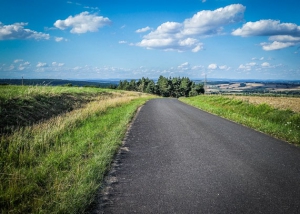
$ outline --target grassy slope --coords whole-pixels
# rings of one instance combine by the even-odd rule
[[[1,120],[0,127],[0,133],[9,133],[16,127],[21,127],[34,124],[38,121],[45,120],[62,113],[67,112],[80,107],[89,102],[94,100],[101,95],[102,98],[109,97],[113,97],[114,95],[111,91],[103,89],[88,88],[66,87],[29,86],[24,87],[20,86],[0,86],[0,116]]]
[[[257,130],[271,135],[277,138],[296,144],[300,145],[300,113],[296,113],[290,110],[282,110],[276,109],[266,104],[261,104],[257,105],[247,102],[226,97],[220,96],[196,96],[198,97],[184,98],[179,99],[188,104],[192,105],[201,109],[231,120],[235,121],[241,124],[248,126]]]
[[[152,97],[142,95],[138,93],[106,91],[110,96],[103,96],[103,90],[97,89],[85,89],[78,94],[79,88],[63,88],[49,87],[47,88],[37,88],[46,99],[53,96],[60,96],[65,93],[71,94],[78,98],[77,94],[89,96],[89,102],[82,107],[63,114],[59,114],[44,122],[22,128],[9,135],[2,135],[0,151],[0,205],[2,213],[10,212],[15,213],[75,213],[82,212],[91,201],[102,180],[105,173],[108,168],[115,153],[119,147],[127,129],[127,125],[134,115],[136,108]],[[12,92],[10,97],[1,97],[6,101],[20,97],[17,99],[33,99],[39,92],[32,93],[32,95],[21,95],[17,92]],[[33,102],[40,105],[41,103]]]

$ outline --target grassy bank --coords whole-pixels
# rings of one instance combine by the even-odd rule
[[[120,146],[128,125],[134,115],[136,108],[152,97],[138,93],[112,91],[99,89],[61,88],[51,87],[40,89],[44,97],[61,96],[67,93],[79,100],[84,96],[84,101],[76,108],[59,114],[46,120],[36,122],[29,126],[21,126],[9,134],[1,135],[0,160],[0,205],[1,213],[75,213],[82,212],[93,199],[95,193],[101,183],[103,177],[109,166],[114,155]],[[24,95],[13,92],[11,97],[1,99],[4,100],[23,99]],[[32,97],[43,96],[37,92],[35,95],[29,96],[25,99],[36,99]],[[35,104],[41,105],[41,101]],[[66,92],[65,90],[75,90]],[[48,90],[53,92],[44,92]]]
[[[81,107],[91,101],[98,99],[107,99],[115,96],[119,96],[118,94],[109,90],[92,88],[78,87],[58,87],[36,86],[0,86],[0,116],[1,120],[0,127],[0,134],[5,133],[10,133],[16,128],[22,127],[33,124],[39,121],[46,120],[61,113],[68,112]]]
[[[299,145],[300,143],[300,112],[295,112],[289,109],[284,110],[273,107],[265,103],[255,104],[249,102],[245,100],[239,100],[232,97],[216,96],[196,96],[198,97],[184,98],[179,99],[186,103],[194,106],[201,109],[231,120],[247,126],[270,135],[283,140],[287,141],[291,143]]]

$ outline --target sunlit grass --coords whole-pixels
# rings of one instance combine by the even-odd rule
[[[184,98],[179,99],[188,104],[192,105],[201,109],[231,120],[235,121],[239,123],[250,127],[257,130],[268,134],[280,139],[296,144],[300,145],[300,113],[295,112],[289,109],[284,110],[275,108],[265,103],[257,104],[253,104],[249,102],[237,99],[220,96],[196,96],[198,97]]]
[[[48,120],[29,126],[21,127],[10,134],[1,136],[0,159],[0,207],[1,213],[75,213],[82,212],[93,199],[95,193],[101,184],[101,181],[122,141],[128,125],[138,107],[148,100],[151,96],[139,93],[128,92],[109,91],[114,96],[96,96],[82,107],[59,115]],[[18,93],[14,93],[14,97],[19,96]],[[99,90],[92,93],[98,94]]]
[[[264,96],[266,97],[258,96],[226,96],[228,97],[244,101],[254,104],[262,104],[264,103],[269,105],[275,108],[283,110],[287,110],[287,109],[300,113],[300,97],[270,97]]]

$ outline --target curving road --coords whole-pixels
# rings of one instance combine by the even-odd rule
[[[134,122],[126,140],[125,146],[119,158],[119,163],[113,176],[114,183],[110,186],[109,197],[101,202],[100,210],[93,212],[108,213],[242,213],[300,213],[300,149],[296,147],[245,127],[186,105],[175,99],[157,99],[147,102],[142,108]]]

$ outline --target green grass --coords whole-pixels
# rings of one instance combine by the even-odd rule
[[[0,127],[0,134],[11,133],[16,128],[22,127],[33,124],[39,121],[45,120],[62,113],[71,111],[83,106],[89,102],[100,98],[102,99],[114,97],[117,92],[120,97],[121,92],[109,90],[110,89],[102,89],[83,87],[62,87],[40,86],[12,86],[0,86],[0,116],[1,120]]]
[[[250,103],[221,96],[196,96],[198,97],[184,98],[179,99],[186,103],[206,111],[234,121],[270,135],[297,145],[300,145],[300,114],[294,112],[290,110],[281,110],[273,108],[266,104],[255,105]]]
[[[122,93],[116,92],[115,97],[100,96],[82,107],[51,118],[45,121],[29,126],[21,127],[10,134],[1,136],[0,159],[0,207],[1,213],[81,213],[91,203],[116,152],[119,148],[126,132],[128,123],[132,120],[137,108],[152,97],[135,93]],[[95,94],[99,93],[99,89],[91,89],[97,90]],[[16,92],[14,96],[20,96]]]
[[[22,99],[30,97],[39,96],[47,96],[63,94],[72,94],[75,96],[76,94],[95,95],[104,92],[111,92],[111,90],[109,89],[102,89],[90,87],[74,87],[54,86],[56,87],[50,86],[28,86],[8,85],[0,85],[0,99],[2,100],[6,100],[18,98],[22,98]]]

